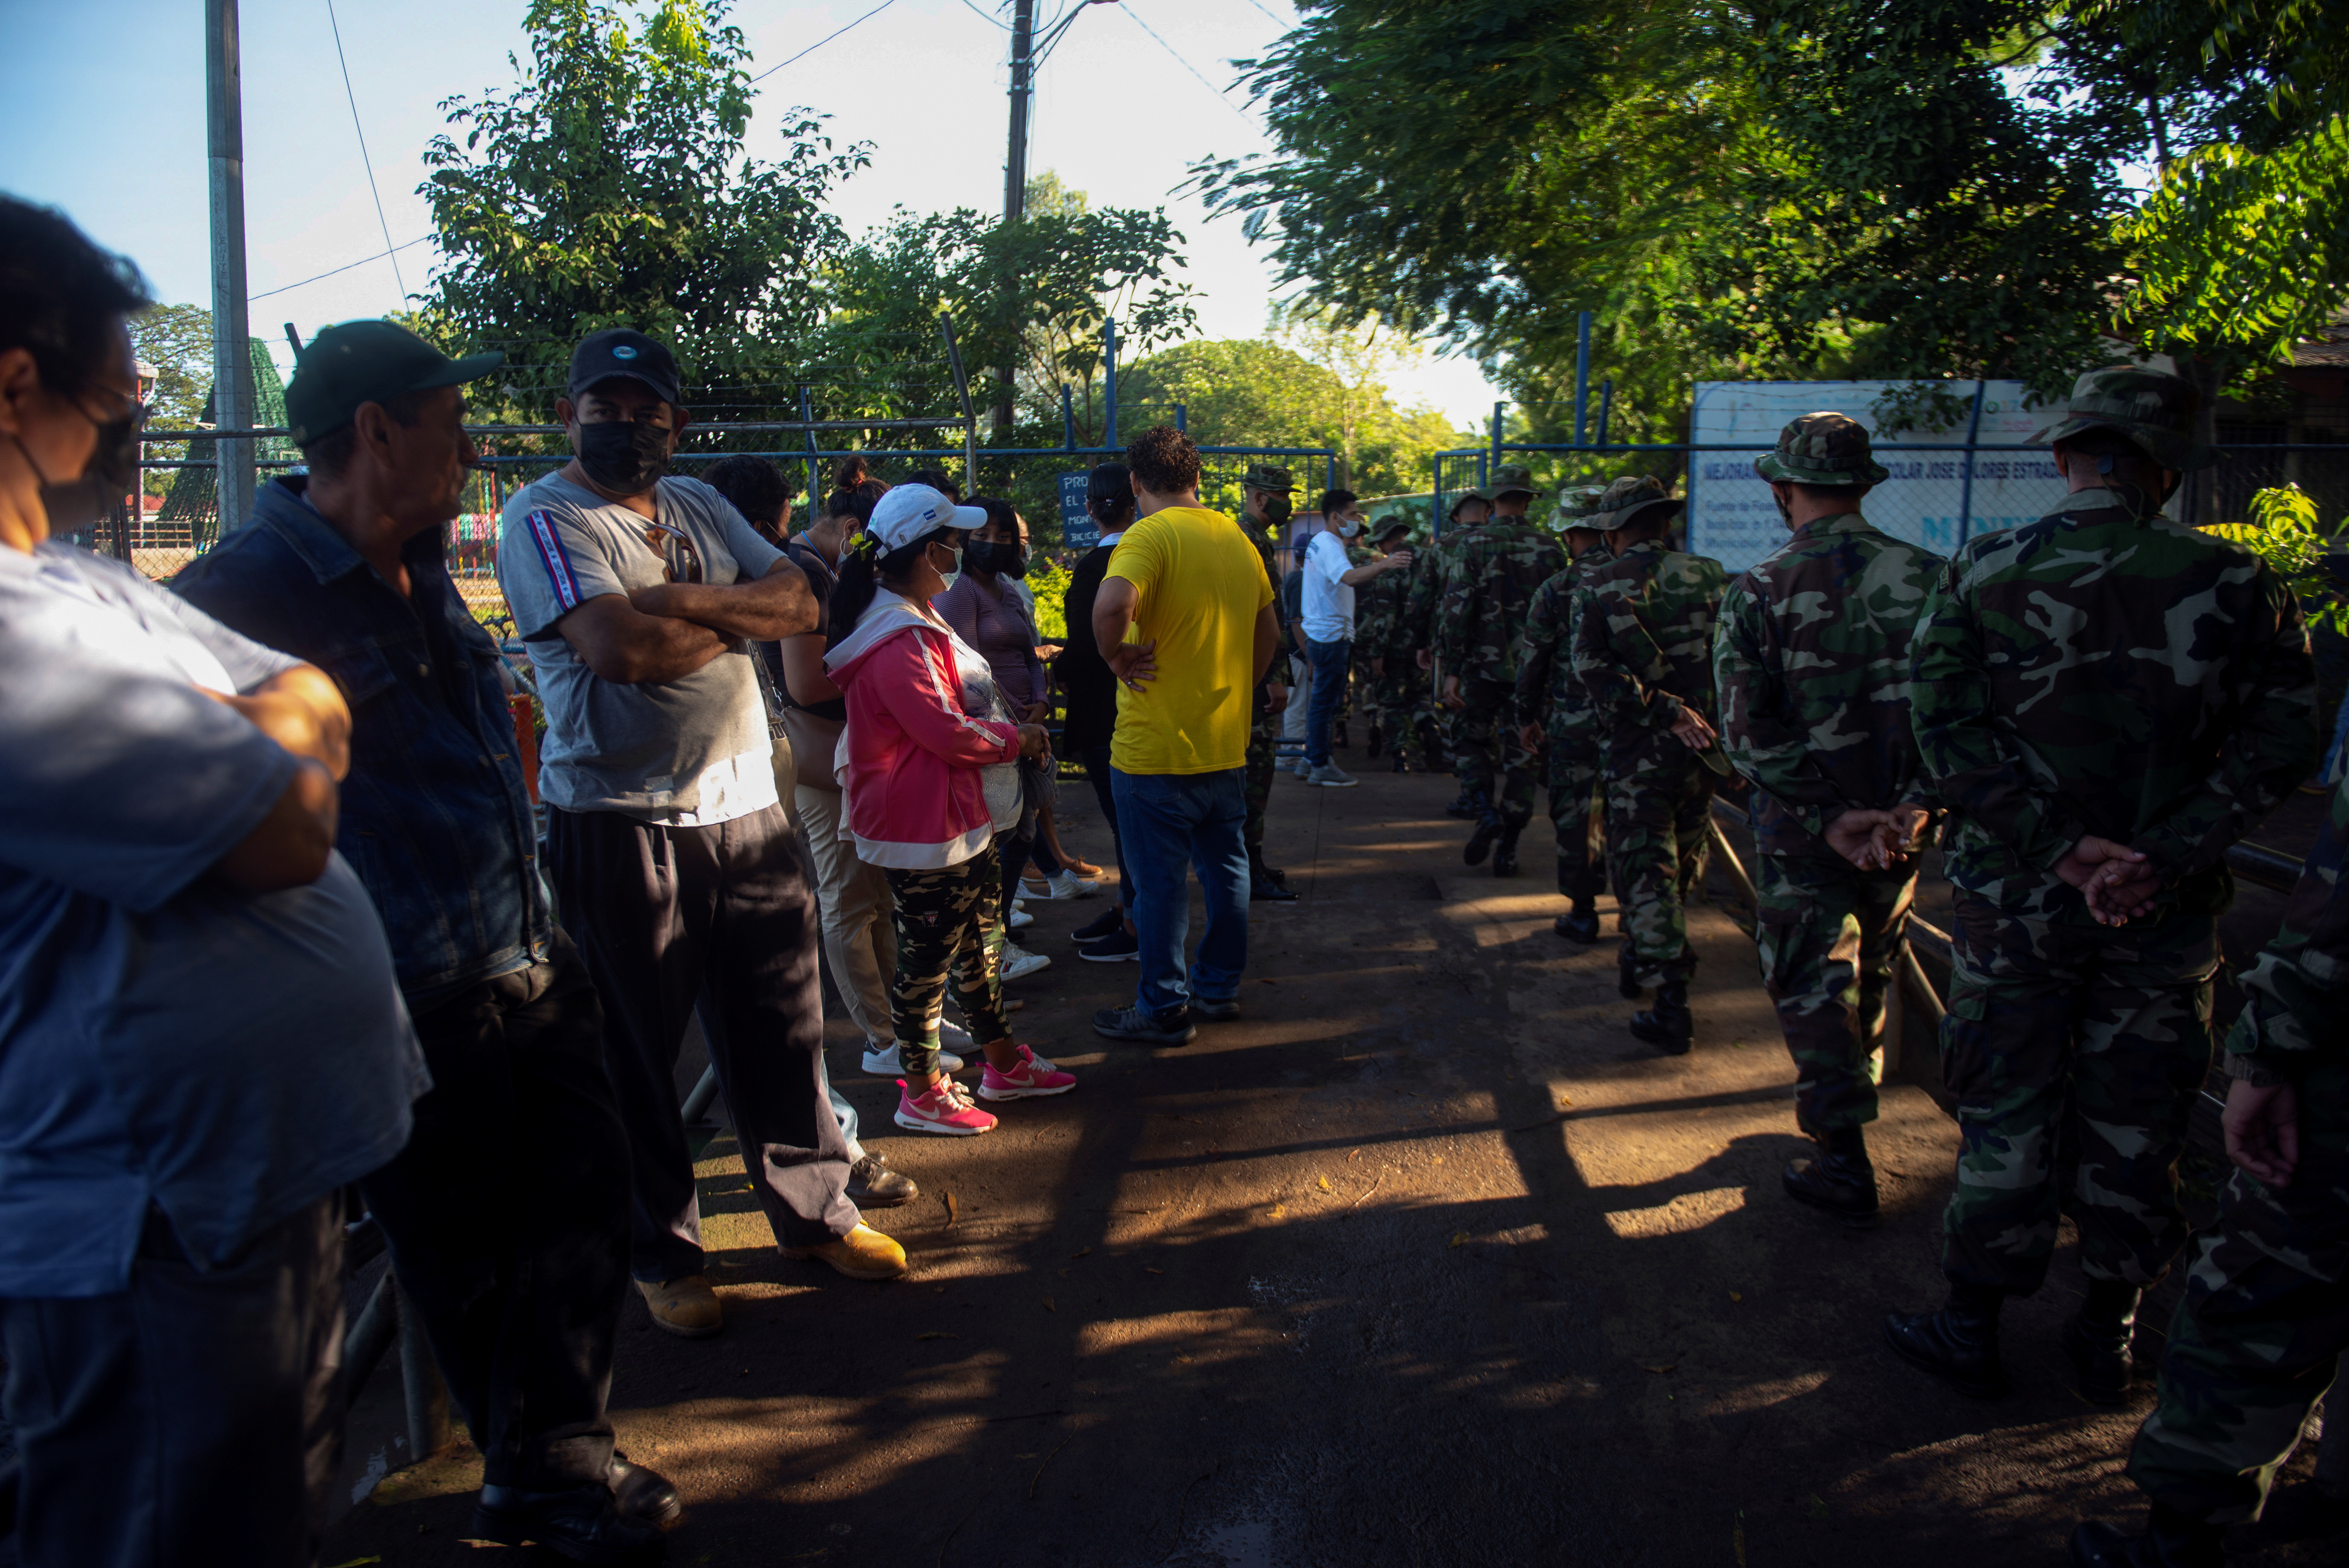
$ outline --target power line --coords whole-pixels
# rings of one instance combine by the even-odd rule
[[[368,256],[293,284],[281,286],[249,297],[249,303],[287,292],[393,255],[398,252],[426,242],[435,236],[426,235],[394,247],[386,252]]]
[[[1153,29],[1133,7],[1123,5],[1119,8],[1128,15],[1151,37],[1172,56],[1222,102],[1236,114],[1247,120],[1252,126],[1256,123],[1247,113],[1225,96],[1223,89],[1217,88],[1183,56]]]
[[[793,56],[750,78],[754,84],[795,62],[890,7],[896,0],[883,0],[879,5]]]
[[[1002,30],[1009,31],[1011,29],[998,18],[982,10],[971,0],[962,0],[963,4],[984,20]]]
[[[1295,26],[1293,22],[1285,21],[1270,10],[1258,0],[1250,0],[1250,4],[1268,17],[1287,29]]]
[[[388,227],[367,148],[341,41],[333,0],[326,0],[327,7],[354,125],[369,185],[378,213],[379,223],[388,248],[385,256],[391,259],[402,304],[407,301],[407,292],[396,256],[397,247],[390,239]]]

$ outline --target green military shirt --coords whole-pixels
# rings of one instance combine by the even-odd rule
[[[1236,520],[1243,534],[1258,553],[1268,583],[1274,590],[1273,607],[1278,627],[1276,653],[1257,684],[1258,694],[1276,682],[1285,684],[1288,666],[1285,655],[1290,648],[1288,624],[1279,592],[1281,578],[1275,566],[1276,544],[1268,531],[1255,519],[1243,511]]]
[[[1448,569],[1433,643],[1447,676],[1457,675],[1461,680],[1513,685],[1516,675],[1518,646],[1536,590],[1562,569],[1568,559],[1556,537],[1526,518],[1504,517],[1488,521],[1462,549]]]
[[[1435,634],[1450,575],[1466,544],[1482,532],[1482,525],[1456,531],[1435,542],[1414,561],[1402,629],[1415,659],[1418,648],[1434,649]]]
[[[1661,540],[1647,540],[1588,572],[1574,626],[1574,674],[1585,688],[1609,743],[1633,742],[1644,732],[1668,729],[1689,706],[1710,718],[1713,706],[1711,653],[1713,623],[1727,578],[1723,567],[1711,558],[1667,550]]]
[[[1573,672],[1573,616],[1591,569],[1609,560],[1604,546],[1595,546],[1545,581],[1535,593],[1519,645],[1515,699],[1517,722],[1542,725],[1555,740],[1562,730],[1592,727],[1596,717],[1586,692]]]
[[[1948,562],[1928,600],[1913,648],[1911,716],[1926,781],[1954,816],[1943,859],[1951,882],[2022,915],[2075,923],[2090,921],[2083,898],[2052,870],[2084,834],[2110,838],[2145,852],[2164,877],[2159,910],[2214,913],[2231,901],[2223,853],[2313,769],[2320,749],[2313,659],[2302,610],[2288,587],[2252,552],[2158,515],[2138,520],[2102,490],[2076,492],[2044,520],[1970,542]]]
[[[1888,536],[1851,511],[1813,521],[1728,586],[1715,629],[1713,656],[1723,744],[1732,764],[1761,789],[1757,838],[1764,851],[1795,855],[1818,851],[1826,824],[1847,810],[1931,804],[1922,785],[1909,707],[1911,636],[1943,558]]]

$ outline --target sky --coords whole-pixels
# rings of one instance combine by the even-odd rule
[[[292,321],[305,337],[329,322],[385,313],[424,288],[434,255],[421,182],[423,149],[443,125],[442,99],[509,86],[508,55],[523,51],[523,0],[242,0],[247,251],[252,330],[289,361],[279,324]],[[1,189],[60,206],[102,243],[133,257],[165,301],[211,302],[202,0],[107,0],[102,4],[40,5],[10,21],[16,87],[0,97],[0,142],[13,150]],[[1266,53],[1296,15],[1285,0],[1122,0],[1087,7],[1039,72],[1029,168],[1053,170],[1100,205],[1166,207],[1185,238],[1203,337],[1260,336],[1274,292],[1268,247],[1249,245],[1234,219],[1209,222],[1196,199],[1175,193],[1194,160],[1266,151],[1269,145],[1229,62]],[[783,112],[797,104],[828,114],[837,140],[872,142],[873,162],[837,191],[833,207],[854,232],[883,222],[898,204],[918,212],[1001,208],[1009,71],[1008,0],[895,0],[861,22],[883,0],[737,0],[732,14],[762,71],[847,26],[850,30],[762,81],[748,143],[751,157],[777,156]],[[1390,379],[1400,402],[1429,404],[1471,428],[1485,422],[1497,395],[1473,362],[1430,356]],[[1057,16],[1071,0],[1037,0],[1040,18]]]

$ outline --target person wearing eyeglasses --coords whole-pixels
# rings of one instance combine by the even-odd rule
[[[534,668],[547,719],[540,787],[548,817],[546,859],[566,925],[581,946],[605,1006],[608,1061],[633,1151],[632,1273],[657,1326],[689,1338],[719,1331],[720,1305],[706,1277],[693,1162],[681,1118],[674,1069],[696,1005],[750,1183],[786,1256],[816,1258],[855,1278],[884,1278],[905,1272],[903,1249],[865,1225],[845,1193],[853,1160],[826,1094],[813,879],[779,798],[752,645],[812,630],[817,609],[805,574],[709,485],[668,473],[686,420],[675,359],[665,345],[627,327],[593,333],[575,347],[558,412],[574,460],[513,495],[503,512],[498,574]]]

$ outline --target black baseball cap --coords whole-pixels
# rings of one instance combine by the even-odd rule
[[[297,356],[295,372],[284,395],[292,438],[296,447],[306,446],[349,425],[361,403],[387,403],[402,394],[458,385],[479,378],[503,365],[505,355],[496,350],[453,360],[409,329],[388,320],[372,319],[338,324],[320,331]]]
[[[634,379],[655,393],[661,400],[674,407],[681,406],[678,370],[674,356],[666,346],[635,329],[622,327],[601,330],[582,340],[571,357],[566,395],[575,402],[585,391],[598,382],[614,378]]]

